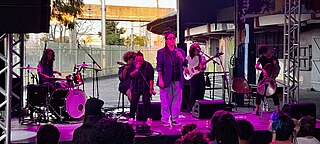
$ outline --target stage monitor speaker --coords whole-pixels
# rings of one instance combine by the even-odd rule
[[[160,120],[161,118],[161,102],[151,102],[150,113],[151,118],[154,120]],[[138,107],[137,113],[137,117],[136,117],[138,121],[142,121],[145,117],[146,120],[146,118],[143,114],[143,103],[141,102],[139,102]]]
[[[0,21],[1,19],[0,28],[0,34],[1,32],[8,33],[32,33],[49,32],[50,12],[50,0],[1,0],[0,3]]]
[[[211,118],[214,113],[219,110],[224,110],[225,108],[225,104],[224,100],[197,100],[192,110],[192,114],[195,118],[202,119],[207,119]]]
[[[292,118],[299,119],[304,116],[308,116],[316,117],[316,105],[313,103],[291,103],[289,104],[285,104],[283,107],[282,112],[286,113],[287,114]]]

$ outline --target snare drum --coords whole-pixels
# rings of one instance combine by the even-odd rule
[[[72,90],[64,89],[57,89],[52,95],[52,100],[51,98],[50,104],[57,113],[70,118],[76,118],[74,119],[80,118],[83,116],[85,111],[86,95],[82,90],[76,89]]]

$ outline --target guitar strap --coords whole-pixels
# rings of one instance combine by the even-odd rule
[[[197,67],[200,68],[201,59],[202,56],[200,55],[198,56],[199,62]],[[202,71],[200,69],[198,70]]]

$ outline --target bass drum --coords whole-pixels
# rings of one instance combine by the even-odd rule
[[[67,118],[72,118],[76,119],[81,118],[84,114],[85,111],[86,95],[82,90],[76,89],[72,90],[64,89],[59,89],[54,92],[53,91],[51,102],[50,100],[50,104],[56,112],[62,116],[64,116]]]

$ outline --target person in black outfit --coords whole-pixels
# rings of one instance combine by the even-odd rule
[[[276,65],[274,66],[279,66],[279,62],[277,58],[271,55],[270,50],[269,51],[268,45],[263,44],[259,46],[258,51],[260,56],[255,66],[256,69],[262,71],[260,74],[258,81],[258,84],[266,75],[267,77],[267,71],[263,68],[269,63]],[[259,105],[261,104],[261,100],[265,97],[257,92],[256,102],[256,106],[255,111],[251,114],[258,115],[259,115]],[[276,93],[272,95],[272,96],[274,103],[275,107],[275,111],[278,111],[279,109],[279,99]],[[261,63],[261,67],[260,65]]]
[[[135,54],[135,60],[134,62],[130,64],[130,69],[129,67],[128,73],[130,73],[131,81],[131,85],[130,87],[132,94],[131,102],[130,107],[130,115],[129,124],[132,124],[135,117],[136,109],[137,111],[137,106],[139,101],[140,95],[142,95],[143,107],[144,105],[143,110],[144,118],[148,118],[147,123],[147,124],[151,124],[152,120],[150,117],[150,106],[151,104],[150,99],[152,94],[156,94],[153,88],[154,82],[154,71],[152,65],[148,62],[144,60],[143,54],[139,51]]]
[[[190,95],[188,103],[189,112],[190,110],[191,112],[194,105],[196,100],[203,100],[204,98],[205,90],[205,86],[204,71],[206,68],[206,60],[204,56],[202,55],[200,55],[200,53],[199,49],[201,49],[198,43],[195,43],[191,45],[189,50],[189,54],[186,59],[187,59],[188,63],[188,68],[192,68],[198,70],[200,73],[193,75],[189,82],[190,82]],[[189,71],[186,67],[184,72],[189,73]]]
[[[130,84],[131,79],[130,78],[130,73],[128,73],[128,68],[129,70],[130,65],[134,60],[135,56],[135,52],[131,51],[127,51],[123,56],[123,60],[127,63],[122,65],[124,66],[118,68],[119,69],[118,74],[120,82],[119,84],[119,88],[118,90],[122,93],[128,96],[128,100],[131,101],[131,97]]]

